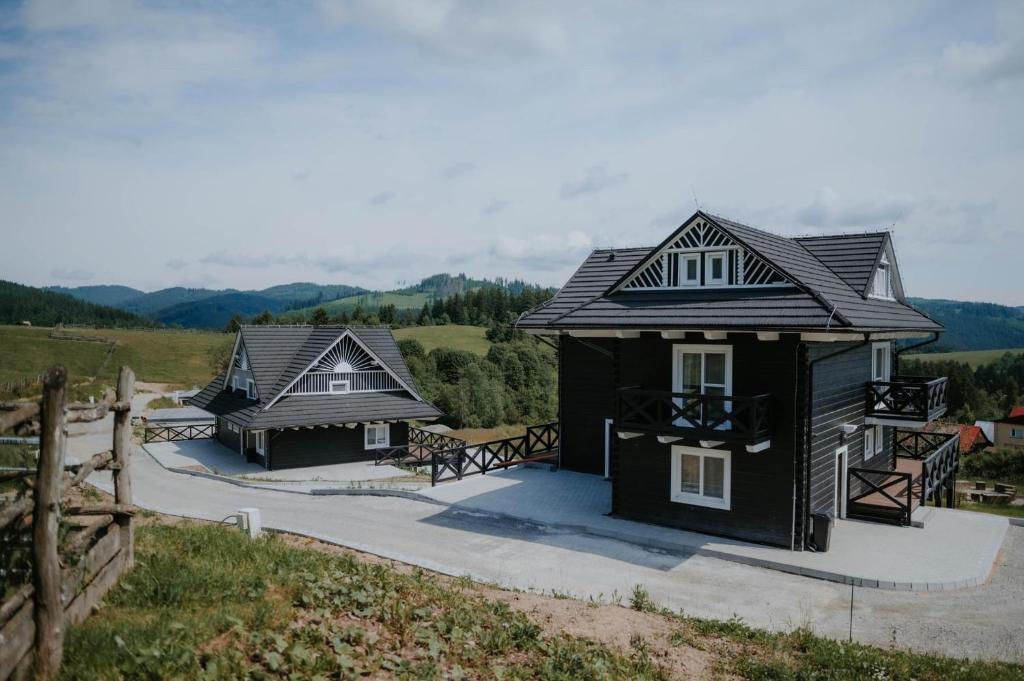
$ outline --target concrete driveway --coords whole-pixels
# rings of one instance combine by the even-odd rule
[[[136,504],[162,513],[218,521],[244,507],[259,507],[266,527],[304,535],[452,575],[464,575],[496,585],[627,603],[634,585],[643,585],[657,603],[689,615],[721,619],[738,616],[750,625],[779,631],[805,625],[824,635],[845,640],[852,630],[855,640],[962,656],[1024,661],[1024,528],[1010,528],[1001,563],[989,583],[975,589],[935,593],[898,592],[848,586],[724,561],[704,556],[651,549],[615,540],[423,501],[375,496],[315,496],[243,487],[167,471],[136,446],[132,460],[132,478]],[[97,473],[89,480],[109,491],[109,478]],[[93,438],[71,438],[72,451]]]

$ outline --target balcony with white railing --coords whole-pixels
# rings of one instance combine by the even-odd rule
[[[287,391],[287,395],[301,395],[338,394],[376,392],[402,390],[402,386],[386,370],[368,370],[366,371],[338,372],[309,372],[300,377],[292,387]]]

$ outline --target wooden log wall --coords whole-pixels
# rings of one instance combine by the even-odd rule
[[[32,581],[13,591],[0,605],[0,681],[15,678],[53,679],[58,674],[63,654],[63,638],[67,626],[85,620],[133,561],[133,537],[129,454],[131,442],[130,405],[134,387],[134,373],[124,366],[119,374],[117,394],[104,401],[103,415],[108,408],[115,412],[111,451],[98,453],[72,471],[65,471],[66,425],[69,419],[66,401],[66,373],[63,367],[55,367],[45,374],[42,403],[35,409],[22,408],[24,419],[40,417],[42,428],[39,459],[32,494],[0,507],[0,529],[17,522],[32,528]],[[63,496],[95,470],[112,468],[115,487],[115,503],[83,506],[62,505]],[[68,530],[61,541],[58,531],[62,524]]]

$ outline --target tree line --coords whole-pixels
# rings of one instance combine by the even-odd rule
[[[426,352],[419,341],[412,339],[399,341],[399,347],[424,397],[447,415],[445,419],[452,427],[493,427],[501,424],[542,423],[553,420],[557,413],[557,368],[555,354],[536,340],[506,327],[496,326],[488,331],[488,338],[493,343],[485,357],[467,351],[441,347]]]
[[[315,325],[348,324],[368,325],[413,326],[443,325],[450,324],[485,326],[511,323],[524,312],[549,299],[555,294],[553,289],[521,285],[512,290],[493,286],[458,293],[426,303],[419,309],[400,309],[389,303],[374,309],[357,304],[350,314],[346,309],[334,315],[321,305],[305,316],[293,310],[276,315],[266,310],[248,320],[236,313],[226,326],[225,331],[234,332],[244,323],[259,325],[307,323]]]
[[[1024,353],[1006,352],[999,360],[972,369],[967,363],[950,360],[901,359],[901,372],[906,375],[919,376],[946,376],[949,380],[947,392],[947,417],[959,423],[973,424],[977,420],[992,420],[1006,415],[1012,406],[1024,404]]]

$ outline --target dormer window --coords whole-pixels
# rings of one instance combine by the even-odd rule
[[[884,253],[876,269],[873,281],[871,293],[872,296],[881,298],[892,299],[892,273],[890,264]]]
[[[680,264],[679,279],[677,283],[678,286],[700,286],[700,256],[695,254],[693,255],[681,255],[679,260]]]
[[[705,259],[705,285],[723,285],[727,284],[726,273],[727,254],[724,252],[712,252],[706,254]]]
[[[253,400],[257,399],[257,394],[255,381],[251,379],[247,379],[246,386],[246,395],[248,399]]]
[[[346,393],[350,392],[350,380],[341,380],[339,381],[331,381],[329,385],[329,392],[334,393]]]

